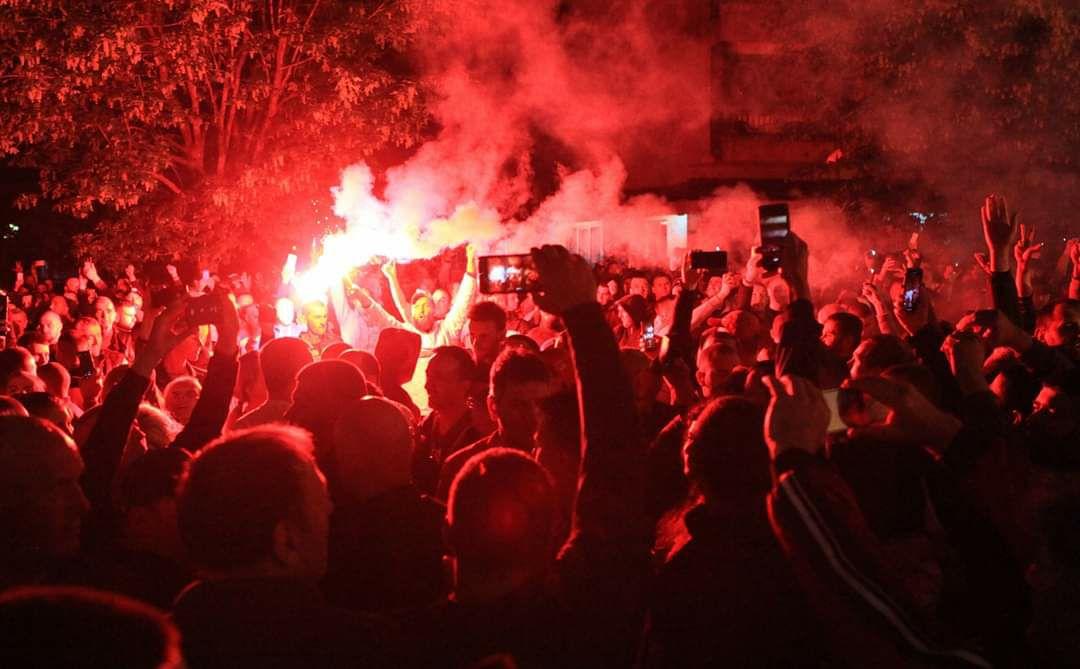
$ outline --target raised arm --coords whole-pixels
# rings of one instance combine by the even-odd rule
[[[210,361],[203,389],[187,424],[171,445],[175,448],[183,448],[194,453],[221,434],[228,416],[230,403],[238,372],[238,353],[237,338],[239,327],[237,312],[226,292],[219,290],[216,295],[220,301],[220,316],[214,324],[218,331],[219,338]]]
[[[991,290],[995,308],[1007,315],[1015,323],[1020,324],[1021,320],[1018,295],[1012,273],[1013,249],[1019,235],[1019,221],[1017,212],[1010,212],[1005,197],[990,194],[986,199],[981,210],[982,227],[987,248]]]
[[[695,359],[694,340],[692,334],[695,326],[694,321],[700,308],[694,308],[694,302],[699,296],[698,291],[704,277],[702,271],[691,268],[689,254],[686,255],[682,270],[683,290],[676,300],[673,322],[668,334],[668,348],[665,355],[669,360],[680,359],[684,361],[688,369],[694,369]]]
[[[839,649],[855,664],[920,666],[920,662],[989,667],[985,658],[961,644],[946,642],[934,621],[925,619],[894,575],[896,556],[889,557],[870,529],[847,482],[821,456],[830,414],[820,390],[807,380],[790,376],[765,379],[772,397],[766,414],[765,431],[777,481],[768,498],[769,515],[777,538],[815,595],[830,635],[848,641],[856,635],[861,641]]]
[[[397,266],[395,261],[391,260],[382,266],[382,271],[388,282],[391,296],[393,302],[395,307],[402,317],[402,321],[411,329],[415,329],[415,324],[412,318],[412,312],[408,301],[403,293],[397,273]]]
[[[566,323],[576,375],[582,430],[582,458],[572,534],[567,546],[584,543],[588,546],[622,544],[630,538],[647,540],[648,528],[642,526],[643,512],[644,447],[638,432],[631,387],[622,367],[616,342],[595,299],[595,281],[588,263],[559,246],[546,246],[533,252],[544,293],[536,296],[537,304],[547,312],[560,315]]]
[[[900,330],[899,324],[896,321],[892,311],[887,304],[887,298],[883,296],[876,285],[872,282],[867,281],[863,283],[862,294],[863,298],[869,303],[875,312],[875,316],[880,334],[898,334]]]
[[[1026,332],[1033,333],[1036,326],[1033,299],[1033,292],[1032,269],[1035,261],[1040,259],[1044,243],[1034,243],[1035,226],[1019,224],[1019,237],[1013,249],[1014,260],[1016,264],[1015,285],[1017,294],[1019,298],[1019,324]]]
[[[419,333],[416,329],[409,324],[403,322],[393,316],[363,288],[355,285],[346,277],[342,282],[331,287],[331,299],[337,310],[340,303],[343,314],[346,310],[355,312],[370,325],[380,328],[395,327]]]
[[[111,488],[121,463],[131,427],[144,394],[150,385],[154,370],[168,352],[191,333],[188,329],[174,334],[184,313],[184,303],[178,302],[153,320],[153,325],[148,342],[140,350],[131,368],[121,379],[102,405],[95,425],[81,449],[85,464],[81,482],[94,514],[106,514],[111,507]]]
[[[1080,239],[1075,238],[1068,241],[1067,246],[1067,251],[1070,263],[1069,284],[1068,282],[1067,296],[1069,299],[1080,300]]]
[[[729,273],[724,275],[720,289],[715,296],[705,298],[698,306],[692,308],[690,323],[690,332],[699,332],[707,323],[708,317],[718,309],[722,309],[728,299],[741,285],[741,279],[737,274]]]
[[[468,312],[478,289],[476,274],[477,270],[475,245],[469,244],[466,248],[466,270],[446,316],[439,326],[439,340],[448,342],[458,335],[464,327]]]

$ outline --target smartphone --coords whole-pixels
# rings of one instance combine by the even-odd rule
[[[719,274],[726,273],[728,266],[728,257],[726,251],[710,251],[696,250],[690,252],[690,265],[691,269],[696,269],[707,270],[713,273]]]
[[[515,254],[511,255],[479,256],[478,261],[480,291],[485,294],[498,294],[522,292],[531,292],[539,290],[539,276],[534,264],[531,254]]]
[[[775,271],[780,267],[782,249],[785,244],[790,233],[790,221],[789,208],[786,203],[763,205],[759,207],[759,222],[762,259],[761,266],[768,271]]]
[[[185,323],[190,326],[212,324],[218,322],[221,314],[221,300],[215,295],[203,295],[189,301],[186,307],[185,318]]]
[[[36,282],[40,284],[49,279],[49,271],[47,263],[41,261],[32,267],[35,276]]]
[[[641,350],[648,352],[654,351],[660,348],[660,337],[656,337],[656,330],[651,323],[645,326],[645,331],[641,333]]]
[[[879,402],[859,391],[851,388],[840,388],[836,394],[836,403],[839,415],[844,424],[851,427],[862,427],[884,421],[888,416],[889,411],[887,407]]]
[[[94,376],[96,372],[96,368],[94,364],[92,354],[88,351],[82,351],[77,353],[77,361],[76,366],[69,370],[70,376],[74,379],[81,379],[90,378]]]
[[[840,413],[838,395],[842,389],[831,389],[823,391],[823,395],[830,412],[830,420],[827,431],[830,434],[846,432],[847,426],[842,419]]]
[[[914,312],[918,306],[921,299],[921,294],[923,282],[923,269],[914,267],[906,270],[903,289],[902,307],[905,312]]]

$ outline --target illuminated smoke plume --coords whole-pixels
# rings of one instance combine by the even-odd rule
[[[534,0],[414,0],[431,5],[416,66],[432,95],[428,102],[439,131],[405,163],[389,170],[379,199],[374,196],[372,173],[362,164],[345,171],[334,209],[346,222],[346,232],[326,240],[322,276],[373,257],[424,258],[471,240],[485,252],[518,252],[543,242],[567,242],[576,223],[597,220],[614,223],[605,229],[605,249],[638,261],[663,262],[642,245],[637,220],[675,212],[675,206],[654,195],[627,199],[625,191],[671,184],[671,174],[686,174],[685,164],[709,159],[707,127],[715,100],[710,99],[711,3],[674,0]],[[885,86],[859,89],[859,70],[846,60],[873,40],[883,40],[881,27],[900,10],[894,0],[812,0],[798,3],[777,3],[776,41],[811,47],[823,54],[782,72],[784,86],[821,101],[823,114],[851,98],[859,102],[850,112],[862,126],[874,129],[886,151],[881,164],[901,177],[924,178],[963,223],[973,223],[979,199],[990,190],[1031,183],[1022,199],[1072,212],[1076,207],[1075,175],[1054,177],[1016,157],[989,122],[957,124],[956,73],[979,70],[963,41],[933,41],[919,96],[899,103]],[[856,238],[839,208],[825,201],[801,200],[792,204],[793,228],[810,243],[814,283],[847,282],[871,244],[901,249],[903,237],[882,240],[878,230]],[[721,189],[697,205],[695,243],[701,247],[720,246],[741,254],[756,240],[756,208],[764,200],[746,185]],[[746,81],[746,98],[778,86],[778,81]],[[790,107],[817,108],[792,98]],[[1042,198],[1047,189],[1063,196]],[[978,6],[971,27],[977,34]],[[996,9],[1010,0],[993,0]],[[739,99],[738,108],[754,101]]]
[[[375,257],[426,258],[445,248],[472,241],[484,251],[520,251],[541,243],[566,242],[575,222],[594,220],[624,222],[673,212],[671,207],[655,196],[624,198],[627,177],[624,160],[649,165],[661,175],[667,161],[686,160],[675,148],[708,123],[708,98],[697,83],[708,66],[707,49],[693,30],[700,22],[676,3],[634,2],[577,2],[574,11],[555,1],[465,0],[432,7],[431,24],[418,65],[434,97],[429,105],[441,130],[404,164],[389,170],[381,199],[374,196],[372,171],[363,163],[347,168],[335,193],[335,213],[345,220],[345,232],[324,239],[322,258],[302,278],[306,292],[314,293],[337,273]],[[608,247],[634,257],[633,227],[617,225],[605,241]]]

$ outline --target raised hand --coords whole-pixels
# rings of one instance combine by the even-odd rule
[[[908,336],[913,336],[931,322],[932,316],[931,300],[928,291],[923,288],[920,298],[916,303],[914,311],[909,312],[903,309],[902,303],[894,305],[893,314],[896,320],[905,331]]]
[[[1080,273],[1080,238],[1071,238],[1066,245],[1066,252],[1069,259],[1073,266],[1073,274],[1074,276]]]
[[[750,285],[761,282],[763,271],[761,264],[763,257],[760,247],[752,247],[750,255],[746,264],[743,280],[746,285]]]
[[[134,371],[144,377],[149,378],[154,369],[169,352],[185,339],[195,333],[196,329],[183,324],[182,320],[186,310],[186,300],[177,300],[172,304],[157,312],[156,316],[147,318],[152,321],[149,338],[146,345],[138,354],[133,364]]]
[[[1021,353],[1029,349],[1032,344],[1032,337],[1017,326],[1006,316],[999,311],[991,310],[982,310],[964,316],[957,322],[955,332],[969,332],[981,338],[991,350],[999,346],[1007,346]]]
[[[779,378],[767,376],[762,379],[770,393],[770,401],[765,418],[764,429],[766,442],[774,459],[784,452],[790,450],[801,450],[816,454],[824,445],[830,418],[830,411],[822,393],[814,384],[804,378],[792,375],[785,375]]]
[[[876,286],[871,282],[867,281],[862,284],[861,295],[877,312],[883,312],[885,309],[885,300]]]
[[[781,274],[791,288],[794,297],[808,299],[810,295],[808,276],[809,250],[805,241],[792,232],[788,236],[789,243],[783,246],[783,259],[781,267]]]
[[[902,264],[893,255],[885,258],[880,272],[878,276],[882,282],[887,281],[890,277],[895,278],[904,278],[905,270]]]
[[[466,274],[470,274],[474,275],[478,272],[477,259],[477,248],[475,244],[469,243],[466,247]]]
[[[870,377],[849,381],[845,386],[862,392],[886,406],[890,411],[885,423],[853,428],[848,433],[853,438],[869,438],[892,442],[934,445],[942,447],[949,443],[962,427],[960,420],[938,408],[910,385],[880,377]]]
[[[89,282],[96,285],[102,281],[92,258],[85,261],[83,268],[83,274]]]
[[[346,293],[349,299],[357,302],[360,307],[364,309],[368,309],[374,305],[374,300],[367,290],[354,284],[347,279],[343,279],[346,285]]]
[[[546,245],[538,249],[534,248],[531,253],[539,276],[542,293],[534,294],[534,300],[543,311],[556,315],[560,315],[577,306],[596,302],[596,282],[588,262],[580,256],[572,254],[563,246]]]
[[[219,288],[212,294],[219,300],[219,316],[213,324],[217,330],[218,338],[214,354],[231,355],[236,352],[238,344],[238,338],[240,326],[238,312],[227,291]]]
[[[725,299],[738,289],[741,284],[742,280],[739,274],[731,272],[724,274],[719,295],[720,294]]]
[[[1010,270],[1010,251],[1017,238],[1019,231],[1019,222],[1017,213],[1009,211],[1006,199],[1002,196],[990,195],[986,199],[981,210],[981,216],[983,231],[989,257],[989,264],[992,272],[1001,272]]]
[[[702,270],[692,268],[691,265],[690,253],[688,252],[684,257],[683,263],[681,268],[682,282],[687,290],[697,291],[701,285],[705,274]]]
[[[1035,225],[1027,226],[1021,223],[1019,227],[1019,237],[1013,248],[1014,259],[1017,267],[1016,278],[1018,293],[1022,296],[1030,296],[1033,291],[1032,281],[1030,269],[1032,261],[1040,258],[1044,243],[1034,243]]]
[[[988,390],[988,385],[982,370],[986,359],[986,347],[983,340],[970,331],[958,331],[953,332],[943,343],[942,350],[949,362],[951,370],[961,389],[967,395]]]

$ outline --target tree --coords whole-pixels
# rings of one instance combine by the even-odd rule
[[[882,191],[881,184],[922,182],[929,201],[935,197],[955,210],[977,212],[977,202],[989,192],[1009,192],[1025,210],[1050,223],[1069,221],[1080,202],[1080,4],[1037,0],[935,0],[928,2],[865,2],[861,0],[820,0],[797,39],[808,45],[817,67],[806,80],[818,94],[817,107],[828,111],[829,122],[843,140],[847,166],[858,168],[863,183]]]
[[[417,33],[416,8],[408,0],[0,0],[0,151],[13,164],[38,169],[40,191],[22,194],[18,204],[28,208],[44,198],[61,212],[102,217],[95,233],[78,239],[78,249],[103,263],[197,255],[209,260],[243,257],[301,242],[318,228],[319,212],[342,167],[390,146],[408,146],[417,141],[424,120],[422,94],[403,57]]]

